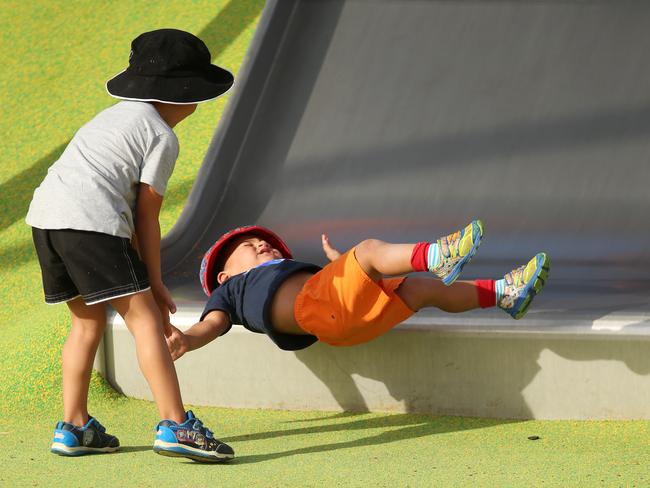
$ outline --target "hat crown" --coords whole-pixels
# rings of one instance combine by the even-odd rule
[[[181,76],[206,69],[211,64],[211,58],[209,50],[202,40],[187,32],[174,29],[162,29],[142,34],[132,41],[128,71],[134,74],[146,76],[172,76],[177,75]]]

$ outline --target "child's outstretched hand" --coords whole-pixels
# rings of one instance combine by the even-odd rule
[[[341,254],[337,249],[333,248],[330,244],[328,236],[326,234],[322,234],[322,246],[325,253],[327,257],[331,262],[339,258]]]
[[[169,324],[170,329],[170,333],[166,337],[167,346],[172,357],[174,361],[184,355],[189,349],[188,344],[187,338],[184,333],[174,326]]]

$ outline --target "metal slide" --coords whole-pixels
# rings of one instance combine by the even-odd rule
[[[485,225],[485,241],[462,277],[499,277],[543,249],[552,259],[550,284],[520,324],[496,310],[467,313],[458,318],[484,326],[502,322],[520,327],[539,319],[559,328],[583,321],[597,323],[611,316],[633,333],[650,328],[650,4],[632,1],[560,1],[274,0],[268,2],[232,99],[207,154],[187,204],[176,226],[162,242],[165,276],[179,302],[204,303],[197,275],[201,257],[218,236],[231,228],[252,223],[267,226],[284,237],[298,259],[324,263],[319,234],[325,231],[342,250],[369,236],[400,243],[435,239],[481,217]],[[433,324],[442,312],[425,311],[413,318],[419,324]]]

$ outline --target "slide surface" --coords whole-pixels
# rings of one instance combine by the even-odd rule
[[[552,259],[550,281],[524,321],[568,327],[573,323],[607,323],[641,329],[650,325],[650,59],[650,5],[629,1],[577,2],[537,1],[447,1],[281,0],[268,2],[230,104],[211,144],[187,204],[176,226],[163,240],[163,264],[166,278],[179,304],[204,302],[197,275],[202,255],[223,232],[248,223],[266,226],[285,238],[297,259],[325,264],[319,237],[324,231],[341,251],[370,236],[398,243],[434,240],[480,217],[486,226],[482,248],[465,270],[462,278],[497,278],[542,250]],[[498,310],[468,313],[454,319],[489,326],[511,320]],[[412,320],[425,326],[448,319],[439,311],[423,311]]]

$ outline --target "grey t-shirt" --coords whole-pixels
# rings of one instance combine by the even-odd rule
[[[145,183],[153,187],[158,194],[163,196],[178,155],[179,147],[176,135],[151,104],[144,102],[122,101],[100,113],[77,132],[61,156],[49,169],[46,177],[35,191],[26,219],[28,225],[43,229],[71,229],[93,231],[122,237],[131,238],[135,231],[134,216],[139,183]]]

